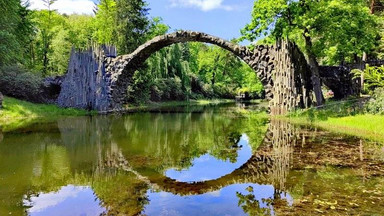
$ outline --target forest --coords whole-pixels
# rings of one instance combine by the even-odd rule
[[[84,50],[93,45],[99,45],[103,44],[116,46],[118,55],[131,53],[140,45],[153,37],[171,32],[171,27],[162,22],[160,17],[150,18],[148,4],[142,0],[125,1],[119,0],[102,0],[94,7],[94,15],[68,14],[60,14],[51,8],[56,0],[43,0],[46,6],[46,10],[28,10],[28,2],[17,0],[2,1],[1,10],[2,15],[0,34],[1,39],[0,60],[0,91],[15,97],[32,100],[28,98],[23,98],[25,90],[38,92],[39,83],[43,77],[60,76],[65,75],[68,65],[71,49]],[[195,43],[182,43],[165,48],[151,56],[144,66],[134,74],[134,82],[128,90],[129,101],[138,104],[155,101],[181,100],[211,98],[233,98],[240,92],[249,92],[253,98],[261,98],[263,93],[263,88],[252,69],[233,55],[223,49],[205,44]]]

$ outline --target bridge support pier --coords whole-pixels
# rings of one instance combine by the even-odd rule
[[[305,58],[296,45],[293,43],[281,40],[277,42],[274,54],[275,52],[275,68],[272,74],[273,85],[272,90],[273,96],[270,100],[269,105],[271,115],[283,115],[298,108],[307,108],[311,106],[311,92],[312,88],[310,78],[310,71]]]

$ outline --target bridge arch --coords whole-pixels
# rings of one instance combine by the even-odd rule
[[[308,107],[310,104],[310,92],[311,88],[310,71],[304,56],[293,42],[278,41],[274,46],[266,46],[262,45],[256,46],[252,50],[244,46],[238,45],[214,36],[200,32],[190,31],[178,31],[173,33],[156,37],[140,46],[132,53],[114,58],[99,49],[92,50],[86,55],[81,53],[76,55],[72,52],[67,75],[66,75],[58,101],[59,105],[63,107],[73,107],[90,109],[94,109],[100,111],[116,111],[123,110],[128,86],[131,82],[134,73],[150,55],[163,48],[176,43],[187,42],[201,42],[216,45],[231,52],[245,62],[254,70],[264,86],[266,93],[266,98],[270,100],[271,114],[282,114],[297,107]],[[83,63],[85,58],[87,63]]]
[[[113,60],[111,64],[107,65],[108,71],[115,71],[117,79],[112,81],[114,86],[119,87],[113,90],[113,98],[119,103],[122,101],[134,71],[138,69],[151,55],[161,49],[176,43],[191,42],[199,42],[212,44],[229,51],[249,65],[253,69],[254,69],[265,88],[267,98],[272,98],[272,89],[273,83],[271,78],[272,72],[274,69],[274,51],[273,46],[257,46],[255,50],[251,50],[244,46],[238,45],[214,36],[200,32],[188,31],[178,31],[173,33],[156,37],[137,48],[133,53],[120,56]]]

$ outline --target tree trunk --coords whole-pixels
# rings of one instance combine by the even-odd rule
[[[308,62],[311,69],[311,77],[313,88],[315,94],[317,106],[321,106],[324,102],[324,98],[322,93],[320,77],[319,72],[319,65],[314,54],[312,50],[312,43],[311,38],[309,35],[309,30],[307,29],[306,28],[303,35],[305,39],[305,47],[308,57]]]
[[[367,55],[367,54],[365,51],[363,54],[362,63],[363,65],[361,67],[362,72],[361,75],[361,91],[365,90],[364,89],[364,71],[366,67]]]
[[[375,5],[376,1],[375,0],[371,0],[370,9],[370,13],[373,14],[375,13]]]

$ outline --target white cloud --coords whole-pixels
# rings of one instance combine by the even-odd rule
[[[229,11],[234,9],[234,7],[229,5],[224,5],[223,2],[225,0],[170,0],[171,4],[171,7],[193,7],[198,8],[203,11],[208,11],[216,9],[222,9],[227,10]]]
[[[77,13],[78,14],[93,14],[94,4],[92,0],[57,0],[51,7],[56,10],[60,13],[71,14]],[[35,10],[47,9],[46,5],[45,4],[42,0],[30,0],[30,9],[37,9]]]
[[[42,193],[37,196],[33,196],[30,201],[26,200],[24,200],[24,204],[28,206],[32,206],[28,211],[31,213],[43,211],[43,210],[57,205],[61,203],[67,199],[77,197],[77,196],[81,191],[85,189],[85,187],[64,186],[66,187],[62,187],[58,192],[44,193]]]

